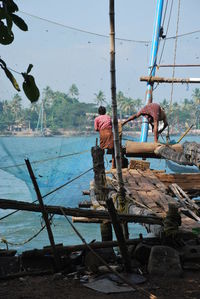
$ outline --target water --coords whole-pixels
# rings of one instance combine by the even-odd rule
[[[92,161],[90,151],[91,147],[95,145],[95,140],[97,136],[78,137],[72,137],[68,138],[64,137],[32,137],[28,138],[10,137],[0,137],[0,198],[26,201],[32,203],[36,198],[24,161],[25,158],[29,158],[32,163],[33,169],[40,187],[42,195],[44,195],[77,176],[92,167]],[[7,218],[0,221],[0,238],[4,238],[9,242],[16,244],[22,243],[36,233],[41,228],[42,220],[40,213],[35,213],[19,211],[15,214]],[[60,205],[68,207],[77,207],[79,202],[88,198],[82,195],[82,190],[89,190],[89,184],[93,177],[93,171],[89,172],[66,186],[57,192],[53,193],[49,196],[45,197],[45,204]],[[65,245],[77,244],[81,243],[80,239],[74,233],[64,217],[60,216],[54,216],[52,228],[56,243],[62,243]],[[36,238],[24,245],[9,245],[9,248],[15,248],[19,252],[34,248],[41,248],[49,244],[47,233],[45,228]],[[93,224],[78,224],[77,222],[76,226],[86,240],[89,242],[93,240],[100,240],[100,232],[99,225]],[[145,233],[144,227],[136,224],[130,224],[130,237],[137,237],[140,232]],[[151,168],[162,169],[166,168],[165,161],[154,159],[151,162]],[[200,142],[200,137],[189,136],[183,140]],[[0,217],[8,214],[12,210],[0,210]],[[110,169],[109,155],[105,161],[105,166]],[[0,243],[0,248],[5,248],[5,244]],[[55,159],[53,158],[64,155],[65,157]],[[82,154],[70,155],[73,153],[80,153]],[[40,160],[40,163],[33,162]],[[49,160],[45,161],[47,157]]]

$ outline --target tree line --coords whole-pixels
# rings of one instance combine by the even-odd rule
[[[102,105],[106,106],[108,114],[111,114],[111,105],[107,102],[103,91],[101,90],[97,93],[94,94],[94,103],[79,102],[79,91],[76,84],[72,84],[67,93],[65,93],[58,91],[53,91],[48,85],[43,91],[42,101],[36,103],[32,103],[28,108],[22,107],[22,99],[17,93],[11,101],[5,100],[0,102],[0,129],[1,133],[4,133],[22,128],[34,130],[37,128],[39,118],[41,121],[41,108],[43,115],[42,119],[44,128],[48,128],[53,133],[59,133],[59,129],[71,130],[69,129],[84,130],[93,130],[93,123],[95,115],[96,115],[98,106]],[[189,125],[194,124],[198,130],[200,127],[200,89],[196,88],[193,92],[191,100],[186,98],[181,102],[175,101],[171,103],[165,99],[159,104],[164,108],[167,115],[170,126],[174,128],[177,132],[183,130]],[[118,91],[117,95],[118,109],[118,116],[120,119],[124,119],[137,112],[144,105],[144,101],[141,99],[134,99],[130,97],[126,97],[122,91]],[[129,125],[133,127],[133,130],[139,129],[139,125],[137,122]]]

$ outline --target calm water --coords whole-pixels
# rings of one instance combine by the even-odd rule
[[[47,138],[39,137],[28,138],[2,137],[0,139],[0,198],[19,200],[31,202],[36,199],[35,194],[26,167],[24,163],[24,159],[29,158],[32,163],[33,169],[40,187],[42,195],[44,195],[89,169],[92,165],[92,161],[90,152],[90,148],[95,145],[96,136],[84,137],[72,137],[68,138],[60,137]],[[18,244],[23,242],[37,232],[41,227],[42,218],[40,214],[20,211],[14,215],[0,221],[0,238],[5,238],[10,242]],[[45,197],[45,204],[58,205],[73,207],[77,207],[79,202],[89,198],[82,195],[82,190],[89,190],[89,183],[93,177],[93,172],[91,171],[51,195]],[[81,242],[64,218],[60,216],[55,216],[52,227],[56,243],[71,244],[79,244]],[[9,248],[15,248],[19,251],[35,248],[41,248],[49,243],[46,230],[43,230],[38,237],[24,245],[9,246]],[[99,225],[91,224],[75,224],[87,241],[100,240],[100,236]],[[131,237],[137,237],[140,232],[145,232],[143,227],[139,225],[130,225],[130,231]],[[151,160],[151,168],[165,169],[165,162],[161,160]],[[189,136],[184,140],[200,142],[200,137]],[[12,210],[0,210],[0,217],[8,214]],[[110,169],[109,156],[105,160],[105,166]],[[0,243],[0,248],[5,248],[4,244]],[[36,164],[35,161],[41,161]]]

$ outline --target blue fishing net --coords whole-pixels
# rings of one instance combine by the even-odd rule
[[[38,137],[30,138],[0,138],[0,169],[3,171],[13,175],[24,182],[28,188],[31,197],[25,200],[30,200],[35,201],[37,197],[24,159],[29,159],[40,190],[46,204],[70,206],[75,206],[82,199],[82,190],[89,189],[89,183],[93,176],[92,166],[91,147],[95,145],[95,136],[90,137],[53,138]],[[67,185],[54,192],[54,190],[65,184]],[[21,200],[23,197],[22,193]]]

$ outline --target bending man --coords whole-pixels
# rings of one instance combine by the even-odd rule
[[[166,115],[164,111],[160,106],[159,104],[155,103],[149,103],[141,109],[138,113],[134,114],[126,120],[127,121],[122,122],[122,126],[129,122],[130,121],[135,119],[141,116],[145,116],[152,127],[152,131],[154,132],[154,142],[158,142],[158,137],[168,125],[167,119]],[[159,122],[162,121],[163,121],[164,124],[162,129],[158,130]]]
[[[99,131],[100,137],[100,148],[103,149],[111,149],[112,151],[112,168],[115,168],[114,149],[114,145],[112,127],[112,121],[110,116],[108,115],[106,115],[106,108],[102,106],[101,105],[98,109],[99,116],[95,118],[94,125],[94,127],[96,131]]]

